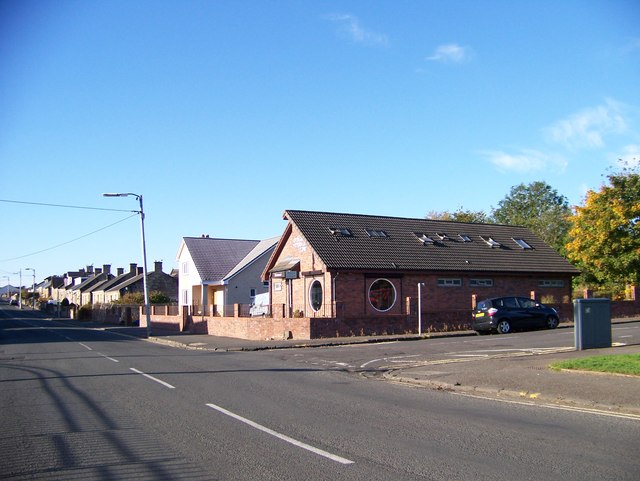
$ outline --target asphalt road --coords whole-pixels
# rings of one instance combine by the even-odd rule
[[[409,341],[321,347],[322,348],[287,350],[279,353],[281,359],[305,365],[357,372],[378,371],[404,368],[436,361],[469,361],[480,360],[495,356],[501,356],[532,354],[549,354],[575,350],[574,329],[559,328],[561,329],[518,332],[506,335],[468,336],[429,339],[428,341]],[[640,322],[612,325],[612,341],[614,345],[631,344],[640,345]]]
[[[252,352],[206,352],[182,350],[119,336],[108,332],[66,327],[55,322],[28,317],[28,313],[2,308],[0,314],[0,479],[114,480],[118,479],[415,480],[538,480],[543,479],[584,480],[635,480],[640,469],[637,453],[640,443],[640,423],[635,420],[612,418],[487,400],[369,380],[348,371],[287,357],[306,350]],[[356,361],[378,359],[369,351]]]

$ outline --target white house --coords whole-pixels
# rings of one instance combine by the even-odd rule
[[[261,275],[279,239],[275,237],[261,241],[255,240],[223,239],[203,236],[199,237],[186,237],[182,239],[177,255],[179,270],[179,303],[181,311],[183,306],[189,306],[193,314],[232,316],[234,304],[251,304],[257,294],[268,292],[268,283],[263,282]]]

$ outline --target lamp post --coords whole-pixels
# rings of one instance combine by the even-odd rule
[[[140,214],[143,264],[143,279],[144,301],[146,316],[146,329],[147,337],[151,336],[151,327],[150,310],[148,293],[147,278],[148,273],[147,268],[146,247],[144,221],[145,217],[143,206],[143,199],[142,195],[131,193],[103,193],[103,197],[126,197],[133,196],[139,201],[140,211],[133,211]]]
[[[422,334],[421,326],[422,320],[422,308],[421,310],[422,304],[422,288],[424,285],[424,283],[419,283],[417,284],[418,290],[418,335],[421,336]]]
[[[22,309],[22,272],[21,274],[22,269],[20,269],[18,273],[19,273],[19,289],[18,287],[19,293],[19,309]]]
[[[33,278],[32,297],[32,306],[35,311],[35,303],[36,305],[35,298],[35,284],[36,272],[34,268],[25,268],[25,270],[28,270],[33,271]]]

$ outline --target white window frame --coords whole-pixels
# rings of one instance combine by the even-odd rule
[[[494,283],[493,279],[483,278],[484,279],[477,278],[473,278],[475,279],[470,279],[469,284],[470,287],[493,287]]]

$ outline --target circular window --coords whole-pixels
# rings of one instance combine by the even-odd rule
[[[369,301],[376,310],[384,312],[392,308],[395,303],[396,297],[396,293],[395,288],[392,283],[385,279],[378,279],[372,283],[369,289]]]
[[[323,299],[322,285],[318,280],[314,280],[311,285],[309,289],[309,302],[311,307],[313,311],[317,312],[321,308]]]

